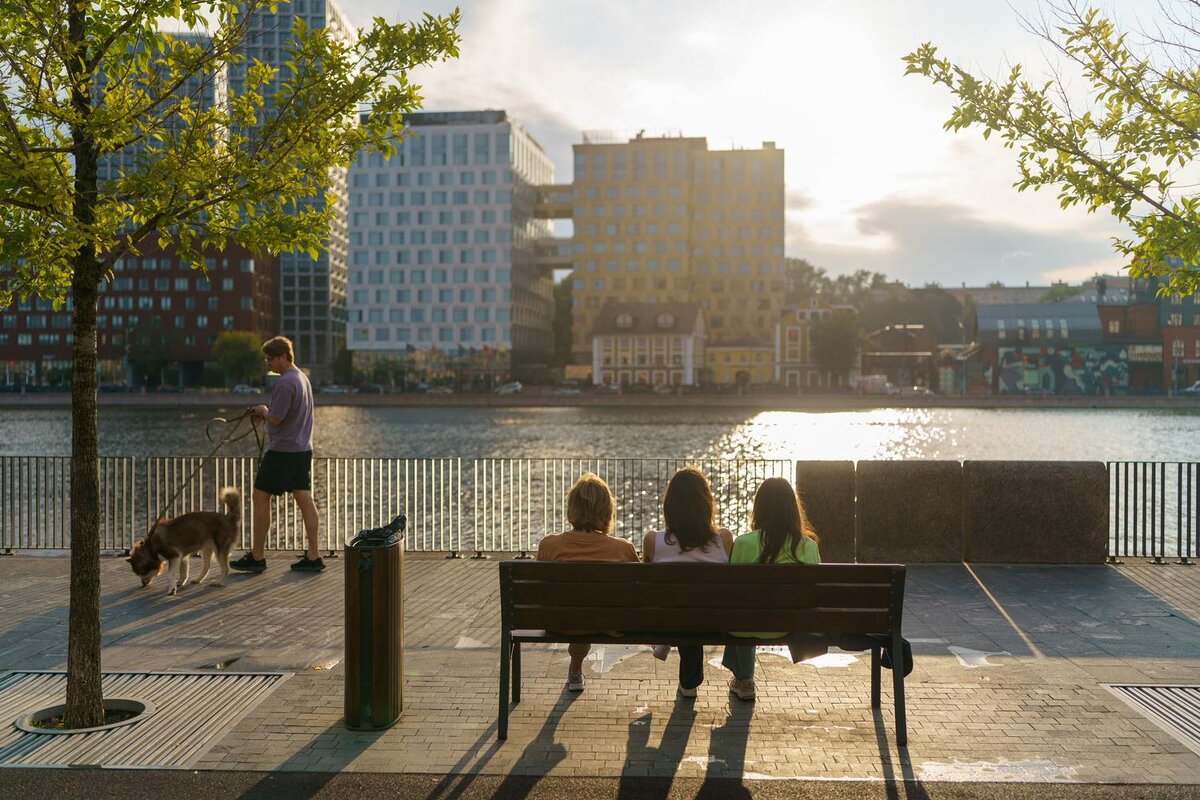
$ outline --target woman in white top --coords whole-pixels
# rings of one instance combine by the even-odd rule
[[[715,502],[708,479],[700,470],[689,467],[680,470],[670,479],[663,500],[663,513],[666,531],[648,531],[643,540],[643,561],[647,563],[698,562],[727,563],[733,546],[733,538],[729,530],[716,527]],[[678,646],[680,658],[678,693],[684,697],[696,697],[697,688],[703,680],[703,646]],[[665,660],[670,649],[669,645],[656,645],[653,649],[655,657]]]

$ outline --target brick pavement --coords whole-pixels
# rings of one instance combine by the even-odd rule
[[[226,587],[191,587],[169,600],[158,585],[143,591],[123,561],[108,558],[102,563],[106,669],[171,669],[222,666],[236,670],[284,669],[297,672],[201,758],[201,768],[577,776],[636,776],[1062,781],[1097,783],[1200,783],[1200,757],[1105,689],[1102,682],[1200,683],[1200,626],[1193,603],[1200,571],[1184,567],[1065,567],[918,565],[910,567],[904,631],[914,642],[918,666],[906,682],[910,744],[901,752],[895,745],[887,680],[880,714],[869,709],[869,659],[836,651],[816,663],[795,664],[769,652],[760,653],[760,699],[747,705],[727,695],[717,647],[708,651],[708,679],[693,702],[674,698],[676,657],[663,664],[641,647],[596,647],[588,663],[588,689],[576,697],[563,691],[566,654],[562,647],[526,648],[522,702],[512,710],[508,743],[495,741],[498,617],[494,562],[409,555],[405,580],[405,715],[393,729],[377,733],[350,732],[342,725],[342,578],[338,559],[320,576],[292,574],[279,556],[263,576],[232,575]],[[18,556],[0,559],[0,668],[60,668],[65,664],[67,560]]]

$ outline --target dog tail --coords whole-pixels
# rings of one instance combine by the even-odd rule
[[[242,511],[241,492],[235,487],[226,487],[221,491],[220,498],[225,505],[227,510],[226,513],[232,520],[235,526],[240,524]]]

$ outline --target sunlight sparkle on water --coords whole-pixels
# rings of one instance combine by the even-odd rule
[[[869,412],[821,413],[782,411],[762,412],[732,430],[718,441],[710,445],[709,454],[759,458],[778,458],[802,460],[887,460],[930,457],[929,453],[955,450],[957,436],[955,427],[939,424],[928,409],[878,409]]]

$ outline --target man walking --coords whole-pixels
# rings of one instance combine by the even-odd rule
[[[258,574],[266,570],[265,545],[271,523],[272,497],[291,492],[300,511],[306,533],[307,551],[301,559],[291,565],[292,570],[318,572],[325,567],[318,548],[319,515],[311,494],[313,399],[311,385],[306,375],[295,365],[293,344],[287,337],[277,336],[262,344],[268,370],[279,373],[269,404],[251,407],[248,412],[268,422],[269,444],[257,471],[252,497],[253,514],[252,549],[230,564],[230,568]]]

